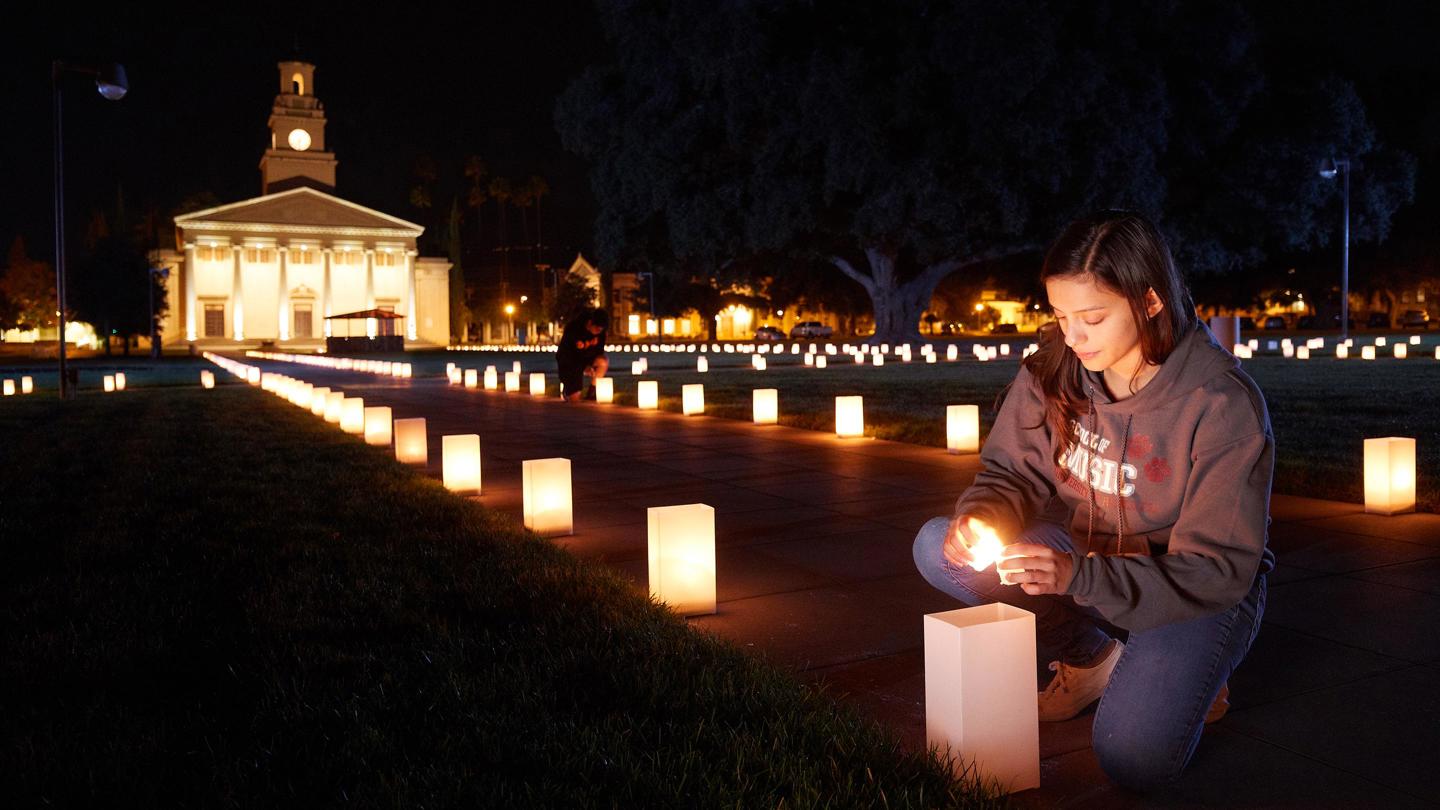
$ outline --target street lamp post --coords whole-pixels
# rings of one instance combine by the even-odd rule
[[[1342,342],[1348,338],[1349,308],[1348,292],[1349,288],[1348,262],[1349,242],[1349,193],[1350,163],[1348,159],[1335,160],[1329,158],[1321,164],[1320,175],[1326,179],[1333,179],[1339,172],[1342,177],[1342,195],[1343,227],[1341,309],[1340,318],[1341,338]]]
[[[552,339],[558,343],[557,326],[556,318],[563,318],[563,314],[557,312],[559,299],[558,268],[544,263],[537,263],[534,268],[542,274],[542,297],[541,301],[542,315],[547,318],[546,324]],[[546,282],[547,275],[551,282],[548,288],[548,300]]]
[[[507,322],[508,338],[513,342],[515,338],[513,323],[513,315],[515,311],[515,305],[506,303],[504,310],[507,315]]]
[[[61,89],[61,77],[66,71],[94,77],[98,93],[110,101],[119,101],[128,92],[128,82],[124,68],[118,64],[110,64],[95,68],[73,65],[54,59],[52,67],[55,208],[55,251],[57,292],[59,393],[62,400],[72,398],[74,391],[68,387],[65,339],[66,321],[63,156],[63,139]]]
[[[649,300],[648,300],[650,315],[650,319],[659,321],[658,320],[654,290],[654,273],[650,271],[640,271],[636,273],[637,277],[643,276],[648,278],[649,294]]]
[[[160,358],[160,351],[157,339],[157,333],[154,302],[154,291],[155,279],[168,279],[169,268],[151,266],[149,270],[147,292],[147,300],[149,304],[149,317],[151,358]]]

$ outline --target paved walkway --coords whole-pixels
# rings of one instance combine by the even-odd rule
[[[317,384],[335,386],[393,408],[395,418],[425,416],[430,437],[432,475],[439,475],[439,435],[476,432],[481,436],[484,486],[481,502],[520,517],[522,459],[561,456],[572,459],[576,533],[556,541],[580,555],[612,566],[646,588],[646,507],[701,502],[716,508],[719,614],[691,620],[816,683],[897,731],[908,745],[924,746],[922,616],[958,605],[926,584],[913,569],[910,541],[925,519],[948,512],[978,468],[977,456],[951,456],[939,449],[711,418],[468,390],[436,380],[400,381],[291,365],[261,363]],[[1434,807],[1440,797],[1440,515],[1370,516],[1356,505],[1277,495],[1272,502],[1272,546],[1279,557],[1262,631],[1248,660],[1231,680],[1233,709],[1206,733],[1190,770],[1170,795],[1142,800],[1113,787],[1099,770],[1089,744],[1091,712],[1066,723],[1041,725],[1042,787],[1015,797],[1021,807],[1272,806],[1307,807]]]

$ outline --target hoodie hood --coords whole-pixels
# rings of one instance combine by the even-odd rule
[[[1084,370],[1084,387],[1088,396],[1096,402],[1106,405],[1107,412],[1128,415],[1162,408],[1177,398],[1186,396],[1239,366],[1239,361],[1228,351],[1219,345],[1213,334],[1205,324],[1197,319],[1193,328],[1183,336],[1169,356],[1162,363],[1159,370],[1146,386],[1133,396],[1116,402],[1105,388],[1102,373]]]

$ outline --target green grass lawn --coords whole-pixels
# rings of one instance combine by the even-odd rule
[[[121,372],[126,375],[127,387],[182,386],[198,385],[200,370],[205,369],[215,370],[215,365],[201,357],[169,356],[154,361],[146,353],[137,353],[127,357],[117,353],[109,358],[100,355],[69,359],[67,363],[78,371],[80,390],[98,391],[102,390],[104,376]],[[0,357],[0,378],[16,379],[17,390],[22,376],[31,376],[35,383],[35,396],[54,395],[57,388],[57,361],[12,357]],[[217,374],[217,383],[228,375]]]
[[[1440,362],[1433,358],[1440,337],[1428,334],[1407,360],[1393,360],[1385,348],[1376,362],[1357,359],[1336,360],[1331,349],[1307,362],[1264,353],[1242,363],[1266,395],[1277,443],[1275,492],[1359,503],[1363,501],[1363,440],[1372,437],[1403,436],[1417,439],[1417,499],[1420,510],[1440,512]],[[833,431],[835,395],[864,395],[867,434],[887,439],[944,447],[946,404],[980,404],[982,436],[986,435],[994,421],[994,399],[1019,370],[1015,359],[981,363],[963,353],[961,362],[928,365],[918,359],[907,365],[890,358],[884,367],[857,366],[847,358],[832,358],[826,370],[807,368],[794,356],[771,357],[766,372],[751,370],[748,356],[709,353],[710,372],[697,373],[694,355],[646,353],[651,371],[645,378],[660,381],[660,408],[680,412],[682,384],[704,383],[706,415],[750,420],[753,388],[778,388],[781,423],[809,429]],[[541,355],[452,352],[421,357],[415,373],[442,373],[447,360],[472,368],[521,360],[527,370],[555,370],[550,357]],[[617,353],[611,358],[618,403],[634,406],[636,377],[630,375],[630,361],[639,354]],[[1012,341],[1016,358],[1027,341]]]
[[[1277,443],[1275,492],[1359,503],[1363,500],[1363,439],[1395,435],[1417,438],[1417,502],[1422,511],[1440,512],[1440,361],[1433,359],[1440,335],[1427,334],[1406,360],[1395,360],[1382,348],[1379,360],[1335,359],[1330,348],[1303,362],[1264,352],[1243,363],[1266,395]],[[797,355],[770,356],[767,372],[751,370],[749,355],[708,352],[710,372],[695,372],[696,353],[643,352],[650,364],[648,378],[660,381],[661,408],[680,412],[680,385],[693,382],[704,383],[707,415],[744,420],[751,419],[751,390],[765,386],[779,389],[780,421],[793,427],[832,431],[834,396],[856,394],[865,396],[866,433],[880,438],[943,447],[946,404],[980,404],[982,438],[993,424],[995,398],[1018,370],[1015,358],[982,364],[966,353],[973,340],[960,341],[962,361],[927,365],[918,358],[908,365],[890,359],[884,367],[858,366],[844,356],[832,357],[825,371],[805,367]],[[493,364],[503,371],[518,359],[526,371],[547,371],[552,392],[557,390],[553,355],[541,352],[456,352],[434,351],[376,357],[412,362],[415,376],[442,376],[447,362],[480,369]],[[193,384],[205,362],[184,358],[166,359],[151,370],[133,360],[128,374],[131,386]],[[617,404],[635,405],[635,379],[629,365],[641,352],[617,352],[611,357]],[[101,357],[81,377],[100,387]],[[1010,340],[1016,359],[1029,339]],[[53,384],[53,375],[36,377],[37,386]],[[15,368],[0,368],[0,377],[18,374]],[[217,382],[235,382],[228,374],[218,373]],[[1357,343],[1372,343],[1376,335],[1366,334]]]
[[[0,568],[0,791],[9,806],[715,807],[987,806],[928,759],[903,752],[894,738],[824,696],[646,601],[622,579],[518,530],[514,524],[258,389],[236,385],[211,391],[141,386],[120,396],[86,393],[64,406],[47,397],[15,398],[0,406],[0,542],[6,561]]]

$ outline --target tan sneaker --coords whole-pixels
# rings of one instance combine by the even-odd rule
[[[1204,720],[1204,724],[1211,724],[1216,722],[1223,718],[1227,712],[1230,704],[1228,699],[1229,695],[1228,683],[1222,685],[1222,687]]]
[[[1039,718],[1040,722],[1057,722],[1071,719],[1103,695],[1111,674],[1124,650],[1124,644],[1112,638],[1109,648],[1100,658],[1098,662],[1088,667],[1080,667],[1057,661],[1050,662],[1049,669],[1057,673],[1050,683],[1038,697]]]

